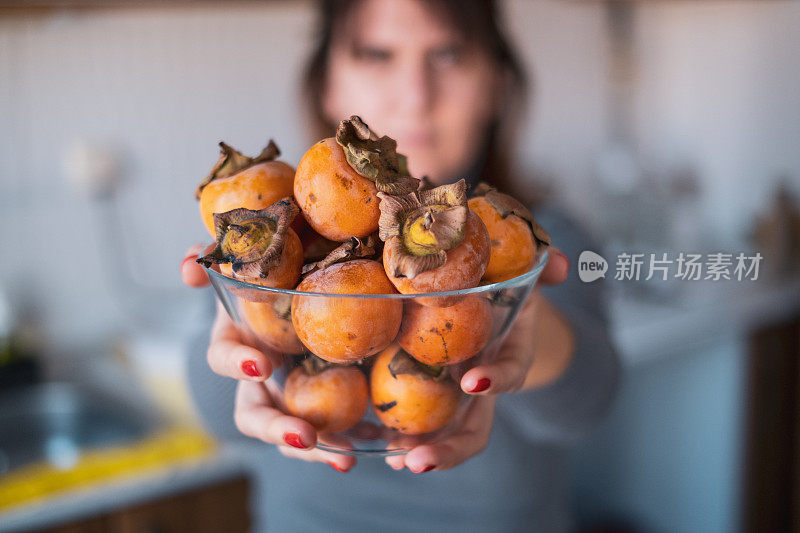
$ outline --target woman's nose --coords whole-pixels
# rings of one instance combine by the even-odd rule
[[[398,111],[409,114],[420,115],[429,111],[432,107],[435,100],[435,85],[431,67],[422,58],[407,62],[403,67],[399,82],[394,85],[397,92]]]

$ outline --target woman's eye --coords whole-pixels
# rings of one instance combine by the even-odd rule
[[[432,64],[437,67],[444,67],[453,66],[461,63],[464,57],[464,52],[461,46],[446,46],[433,50],[430,55],[430,59]]]
[[[386,63],[390,61],[392,57],[391,50],[361,46],[354,49],[353,54],[356,59],[368,63],[373,63],[375,64]]]

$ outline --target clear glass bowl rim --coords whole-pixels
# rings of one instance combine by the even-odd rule
[[[407,299],[441,297],[465,295],[500,290],[524,285],[531,280],[536,280],[544,268],[549,258],[549,250],[545,249],[539,256],[537,264],[529,271],[521,275],[505,281],[459,290],[428,293],[402,294],[345,294],[310,292],[261,286],[240,280],[230,278],[211,268],[203,266],[210,277],[214,278],[225,284],[248,290],[257,290],[277,294],[323,297],[344,298]]]

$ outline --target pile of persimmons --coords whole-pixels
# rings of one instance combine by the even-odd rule
[[[460,290],[510,279],[529,271],[550,238],[520,202],[481,183],[469,197],[465,180],[433,188],[409,174],[405,157],[396,151],[396,142],[388,136],[377,136],[357,115],[339,124],[335,137],[320,140],[307,151],[295,169],[278,159],[280,152],[273,141],[256,157],[247,157],[222,142],[220,158],[196,191],[202,219],[217,245],[197,261],[206,266],[216,265],[223,275],[255,285],[313,293],[359,295],[417,294]],[[283,393],[288,411],[311,422],[321,432],[341,432],[359,422],[371,404],[382,423],[405,434],[424,434],[443,427],[453,418],[462,393],[447,368],[478,355],[489,339],[492,328],[491,300],[479,293],[409,298],[326,297],[254,290],[239,293],[241,319],[264,345],[293,362]]]

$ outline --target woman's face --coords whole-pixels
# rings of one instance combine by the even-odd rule
[[[458,177],[476,162],[488,124],[498,109],[499,75],[487,54],[469,43],[444,23],[421,0],[364,0],[355,8],[345,29],[332,44],[323,108],[329,120],[335,123],[354,114],[361,116],[378,134],[391,136],[398,141],[398,151],[407,155],[411,172],[416,176],[426,175],[436,184]]]

